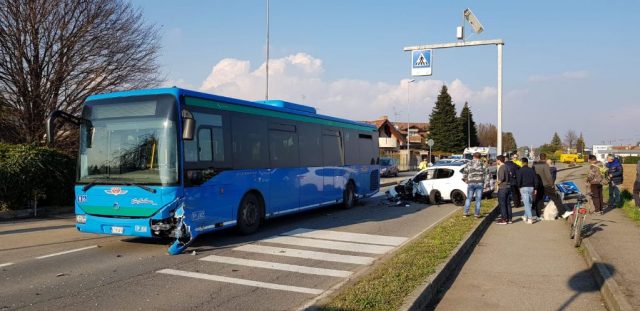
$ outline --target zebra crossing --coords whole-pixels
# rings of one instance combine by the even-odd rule
[[[391,251],[406,241],[406,237],[389,236],[303,228],[299,228],[294,230],[253,242],[232,248],[233,256],[211,255],[198,259],[199,262],[214,265],[232,265],[280,273],[300,274],[300,278],[315,277],[346,278],[352,275],[354,270],[358,267],[372,264],[376,258]],[[172,269],[162,269],[155,272],[162,274],[246,286],[313,295],[319,295],[328,289],[296,286],[292,284],[281,284],[243,278],[230,277],[222,275]],[[316,267],[308,265],[292,264],[290,260],[301,260],[305,263],[309,261],[315,261],[324,263],[325,267]],[[257,260],[252,256],[265,256],[270,260]],[[345,270],[345,266],[352,268]],[[332,265],[336,268],[326,267]]]

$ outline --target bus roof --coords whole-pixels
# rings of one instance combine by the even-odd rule
[[[257,101],[255,102],[244,100],[199,92],[175,87],[167,88],[144,89],[92,95],[87,98],[88,101],[112,98],[135,96],[152,95],[169,94],[179,98],[185,96],[217,101],[236,105],[256,108],[273,111],[284,112],[290,114],[309,117],[351,125],[351,127],[355,126],[362,130],[376,131],[376,127],[372,125],[355,121],[318,114],[316,113],[316,109],[312,107],[279,100]]]

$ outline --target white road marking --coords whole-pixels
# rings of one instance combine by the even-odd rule
[[[156,272],[159,273],[180,276],[195,278],[226,283],[250,286],[278,290],[286,291],[316,295],[320,294],[325,290],[309,288],[292,286],[279,284],[255,281],[243,279],[226,277],[222,276],[199,273],[193,272],[170,269],[163,269]]]
[[[375,259],[371,257],[345,255],[330,253],[310,251],[295,249],[284,248],[255,245],[242,245],[232,250],[274,255],[299,258],[312,259],[316,260],[337,262],[366,265],[371,264]]]
[[[389,236],[354,233],[337,231],[308,229],[304,228],[299,228],[282,234],[280,235],[289,236],[293,236],[319,239],[352,242],[383,245],[396,246],[401,244],[409,238],[403,237]]]
[[[9,266],[15,264],[11,262],[9,262],[7,263],[0,264],[0,268],[3,267]]]
[[[355,252],[378,254],[384,254],[393,249],[393,246],[386,246],[366,244],[333,241],[314,239],[286,236],[279,236],[260,240],[260,242],[264,242],[284,244],[316,248],[337,250]]]
[[[77,252],[81,251],[98,247],[97,245],[93,245],[91,246],[86,247],[70,250],[41,256],[35,258],[37,259],[42,259],[70,253]]]
[[[353,272],[343,270],[339,270],[319,268],[304,266],[285,264],[271,262],[251,260],[239,258],[211,255],[200,259],[200,260],[214,262],[253,267],[284,271],[288,271],[300,273],[336,277],[349,277]]]

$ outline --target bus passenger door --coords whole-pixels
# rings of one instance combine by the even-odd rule
[[[340,169],[344,164],[344,151],[340,131],[331,129],[324,129],[322,137],[323,139],[323,162],[324,166],[323,170],[324,184],[324,202],[337,200],[342,198],[342,190],[339,180],[339,176]]]
[[[269,206],[266,213],[276,213],[295,210],[300,206],[300,182],[299,177],[303,171],[300,168],[298,135],[296,131],[296,126],[291,124],[273,123],[269,125],[269,158],[270,162],[269,197]]]

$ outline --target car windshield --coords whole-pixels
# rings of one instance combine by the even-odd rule
[[[391,159],[387,159],[383,158],[384,159],[380,159],[380,165],[384,166],[388,166],[391,165]]]
[[[92,121],[92,129],[81,126],[81,138],[78,181],[82,183],[102,183],[106,184],[123,183],[158,184],[165,185],[178,183],[177,129],[175,100],[170,96],[159,96],[129,99],[113,99],[91,102],[87,102],[83,111],[83,117]],[[89,146],[86,138],[89,131],[91,136],[91,145]]]

